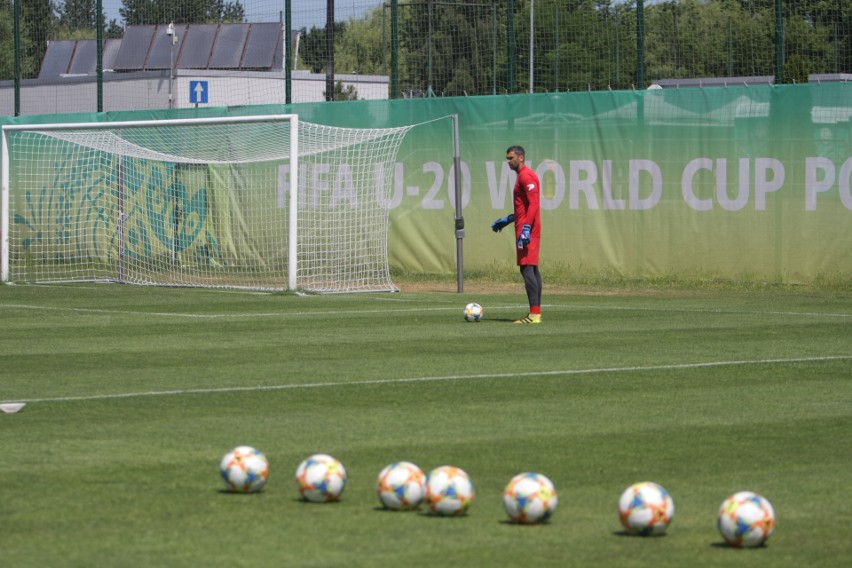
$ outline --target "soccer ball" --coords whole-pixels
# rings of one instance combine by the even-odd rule
[[[729,545],[739,548],[747,548],[756,547],[764,544],[774,531],[775,525],[775,515],[774,508],[768,500],[761,496],[749,491],[743,491],[728,497],[722,504],[719,511],[717,525],[722,536]]]
[[[557,508],[558,500],[554,486],[550,479],[541,474],[529,472],[517,475],[510,480],[503,493],[503,501],[504,507],[510,518],[515,522],[525,524],[533,524],[547,521]]]
[[[460,468],[446,465],[436,468],[429,473],[426,483],[426,504],[432,513],[443,516],[460,516],[466,513],[474,498],[474,487],[467,473]]]
[[[384,507],[393,510],[413,510],[419,507],[426,494],[426,478],[424,473],[417,465],[405,461],[401,461],[389,465],[380,472],[377,482],[377,494]]]
[[[464,317],[465,321],[472,322],[477,322],[481,320],[484,316],[484,308],[480,305],[476,303],[470,303],[465,306],[464,311]]]
[[[315,454],[302,461],[298,467],[295,475],[302,497],[306,500],[312,502],[326,502],[338,500],[346,485],[347,475],[344,466],[335,458],[325,454]]]
[[[269,462],[262,452],[250,446],[239,446],[224,455],[220,463],[220,472],[229,492],[252,493],[260,491],[266,483],[269,473]]]
[[[667,491],[661,486],[652,482],[641,482],[628,487],[622,494],[618,503],[618,510],[621,523],[628,532],[642,536],[661,535],[665,532],[674,515],[675,509],[673,500]]]

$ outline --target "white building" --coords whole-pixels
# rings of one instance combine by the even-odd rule
[[[283,32],[281,23],[256,23],[252,24],[192,24],[127,27],[123,39],[105,39],[103,49],[103,110],[108,111],[275,104],[286,104],[286,79],[284,67]],[[96,40],[63,40],[50,42],[38,78],[21,81],[20,109],[21,115],[90,112],[97,112]],[[326,101],[326,75],[295,69],[291,74],[291,103]],[[334,79],[346,89],[352,86],[358,99],[388,99],[389,77],[343,74],[336,74]],[[0,85],[0,115],[14,115],[14,82],[4,80]],[[292,38],[295,52],[298,45],[298,36],[295,32]]]

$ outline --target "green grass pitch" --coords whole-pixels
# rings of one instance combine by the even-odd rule
[[[0,565],[17,567],[419,566],[748,567],[846,566],[852,556],[850,485],[852,462],[852,297],[846,292],[648,291],[631,294],[545,294],[543,326],[515,326],[509,321],[525,314],[523,290],[458,294],[437,292],[318,296],[100,285],[0,287],[0,401],[28,401],[18,414],[0,414]],[[467,470],[477,493],[467,517],[438,519],[420,512],[383,512],[375,493],[376,475],[386,464],[409,459],[426,471],[447,463]],[[739,489],[766,495],[777,511],[777,529],[766,547],[737,551],[723,545],[715,525],[719,504]],[[664,485],[675,499],[676,515],[665,537],[626,537],[615,514],[618,496],[630,484],[647,479]],[[523,471],[539,471],[555,481],[560,503],[549,524],[513,526],[502,508],[501,491],[511,477]],[[338,457],[348,470],[348,484],[338,504],[301,503],[293,474],[301,460],[318,451]],[[270,479],[261,494],[224,494],[217,463],[229,449],[244,443],[261,449],[271,461]],[[464,323],[461,308],[474,300],[487,310],[482,323]]]

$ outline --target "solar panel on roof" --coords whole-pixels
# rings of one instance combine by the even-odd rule
[[[138,71],[144,68],[150,45],[156,30],[156,26],[150,25],[143,26],[128,26],[125,30],[122,41],[113,65],[113,69],[117,71]]]
[[[175,64],[185,36],[187,26],[184,24],[175,24],[174,29],[175,35],[177,39],[173,46],[173,37],[167,33],[168,25],[158,25],[154,35],[145,65],[145,70],[153,70],[170,69],[172,66],[172,56],[174,56]]]
[[[282,29],[280,22],[247,24],[182,24],[174,26],[178,42],[174,45],[174,67],[185,69],[247,69],[258,70],[281,69],[283,65]],[[127,26],[123,39],[111,38],[103,41],[103,70],[119,71],[164,70],[172,67],[172,45],[167,25],[154,26]],[[39,78],[56,78],[66,74],[83,75],[95,75],[97,68],[97,40],[60,40],[49,42],[40,70]]]
[[[239,69],[244,47],[249,28],[249,24],[230,24],[221,26],[216,40],[208,67],[212,69]]]
[[[177,68],[188,69],[206,69],[210,58],[212,48],[219,29],[219,24],[191,24],[188,28],[181,49],[177,64]]]
[[[110,70],[114,69],[114,63],[122,42],[121,38],[111,38],[104,40],[103,51],[103,70]]]
[[[74,49],[74,40],[62,40],[60,41],[49,41],[39,74],[39,78],[57,77],[68,72],[69,65]]]
[[[76,45],[69,67],[68,73],[73,74],[96,74],[97,50],[97,44],[96,40],[77,40]]]
[[[247,39],[241,66],[244,69],[268,69],[273,68],[275,61],[275,53],[281,50],[280,45],[282,31],[280,23],[256,23],[251,25],[251,29]],[[280,68],[280,57],[278,68]]]

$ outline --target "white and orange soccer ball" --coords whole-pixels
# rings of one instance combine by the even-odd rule
[[[238,446],[224,455],[220,463],[220,473],[226,485],[226,489],[231,492],[246,493],[252,493],[260,491],[266,483],[269,475],[269,462],[262,452],[250,446]]]
[[[722,536],[729,545],[739,548],[751,548],[763,545],[774,531],[776,522],[774,509],[770,502],[762,496],[750,491],[741,491],[727,498],[722,504],[719,510],[717,525]]]
[[[377,492],[379,499],[384,507],[391,510],[413,510],[419,507],[426,495],[426,477],[423,471],[415,464],[405,461],[401,461],[386,466],[379,474],[377,481]]]
[[[503,492],[503,503],[506,511],[512,521],[523,524],[533,524],[547,521],[557,508],[558,500],[555,488],[551,480],[540,473],[527,472],[516,475],[509,482]]]
[[[465,321],[470,322],[477,322],[481,320],[484,316],[484,308],[477,303],[469,303],[465,306],[463,314]]]
[[[314,454],[301,462],[296,471],[295,475],[300,493],[306,501],[323,503],[338,500],[346,486],[347,476],[345,469],[341,462],[332,456],[325,454]]]
[[[457,467],[446,465],[434,469],[427,475],[426,490],[426,503],[430,511],[434,514],[444,516],[460,516],[466,514],[474,498],[475,492],[470,478],[465,471]]]
[[[622,494],[618,503],[618,512],[621,523],[628,532],[643,536],[661,535],[666,531],[673,518],[675,511],[674,501],[665,488],[654,482],[641,482],[628,487]]]

